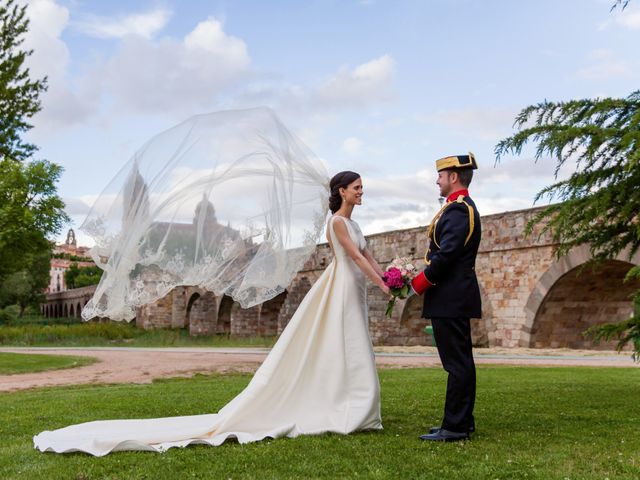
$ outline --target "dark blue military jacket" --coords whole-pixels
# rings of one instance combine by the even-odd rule
[[[429,248],[426,255],[427,266],[424,271],[426,277],[433,285],[424,294],[423,318],[443,317],[448,318],[460,317],[471,318],[481,318],[481,298],[475,270],[475,262],[481,238],[480,216],[471,197],[461,196],[446,205],[438,218],[434,219],[431,231]]]

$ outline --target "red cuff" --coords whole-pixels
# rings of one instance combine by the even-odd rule
[[[422,295],[426,290],[434,285],[428,280],[424,272],[422,272],[415,277],[414,277],[411,283],[412,288],[418,295]]]

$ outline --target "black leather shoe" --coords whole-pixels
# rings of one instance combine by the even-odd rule
[[[448,442],[465,440],[469,439],[469,434],[465,432],[452,432],[444,429],[440,429],[435,433],[422,435],[418,438],[425,441],[431,441]]]
[[[441,428],[442,427],[436,426],[432,427],[431,427],[429,431],[429,434],[433,434],[438,432]],[[475,431],[475,427],[473,426],[469,428],[468,433],[474,433]]]

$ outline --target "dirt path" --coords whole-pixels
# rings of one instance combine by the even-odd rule
[[[8,352],[38,354],[91,356],[99,360],[94,364],[77,368],[28,374],[0,375],[0,391],[8,392],[40,387],[79,384],[141,383],[150,383],[153,379],[171,377],[187,377],[199,373],[222,372],[253,372],[265,358],[268,349],[237,348],[233,349],[207,348],[0,348],[0,352]],[[639,367],[631,359],[628,351],[620,355],[612,352],[561,350],[499,349],[484,349],[475,351],[476,364],[538,365],[543,366],[596,366]],[[376,349],[376,362],[380,368],[432,367],[441,365],[434,347],[382,347]]]

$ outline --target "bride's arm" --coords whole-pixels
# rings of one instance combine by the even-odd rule
[[[384,283],[380,275],[376,271],[351,239],[348,233],[347,228],[343,221],[337,221],[333,220],[333,227],[336,237],[346,252],[366,276],[384,292],[389,294],[389,289]]]
[[[377,274],[381,277],[384,276],[384,272],[375,259],[371,254],[368,249],[364,249],[363,255]]]

